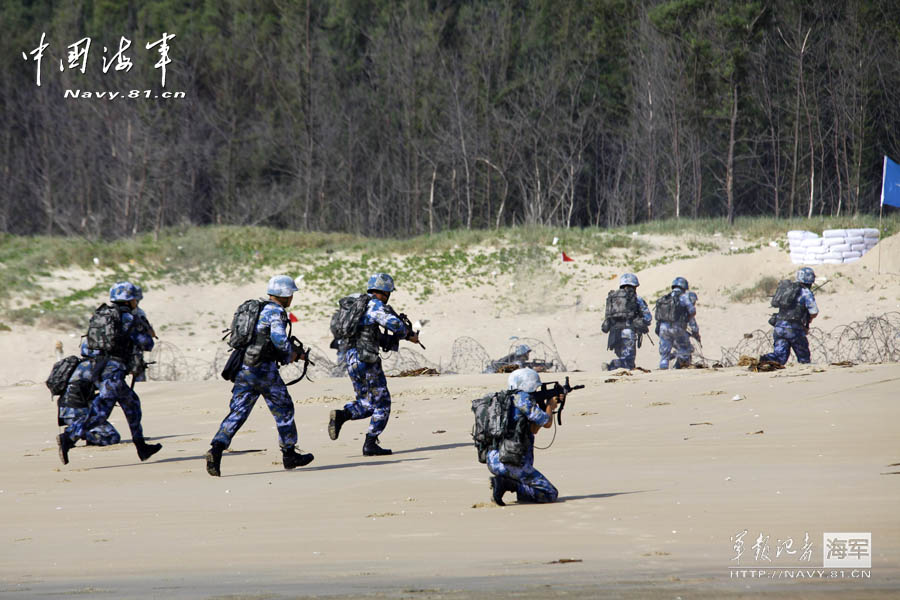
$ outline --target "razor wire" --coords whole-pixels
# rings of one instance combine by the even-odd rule
[[[863,320],[837,326],[827,331],[817,327],[810,328],[808,337],[812,363],[822,364],[851,362],[856,363],[873,363],[900,362],[900,312],[890,312],[877,316],[870,316]],[[771,351],[774,345],[774,330],[758,329],[746,334],[735,346],[721,348],[722,356],[719,362],[723,366],[736,366],[742,356],[758,357]]]

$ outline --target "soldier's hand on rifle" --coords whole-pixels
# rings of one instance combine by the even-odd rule
[[[419,343],[419,337],[418,332],[411,332],[410,336],[406,339],[412,343],[417,344]]]
[[[553,424],[553,415],[560,402],[565,399],[565,394],[559,394],[561,395],[554,396],[547,401],[546,412],[549,418],[547,422],[542,426],[545,428],[550,428]]]

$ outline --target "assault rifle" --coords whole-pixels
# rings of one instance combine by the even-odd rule
[[[291,335],[290,340],[292,352],[296,352],[298,355],[298,360],[301,359],[305,362],[300,376],[285,384],[287,386],[292,385],[302,380],[307,374],[308,366],[315,366],[315,363],[310,360],[310,349],[304,347],[303,343],[295,336]]]
[[[412,323],[408,316],[404,313],[396,313],[390,305],[385,305],[384,308],[390,314],[398,318],[404,325],[407,331],[407,336],[418,335],[419,331],[414,331]],[[400,338],[396,335],[390,333],[383,335],[381,342],[381,347],[386,351],[394,351],[398,350]],[[418,345],[424,350],[426,349],[424,345],[419,340]]]
[[[566,400],[565,396],[571,392],[586,387],[583,385],[570,386],[568,375],[563,385],[558,382],[553,382],[541,383],[541,388],[532,393],[532,396],[538,404],[541,409],[545,411],[549,400],[555,396],[563,396],[558,405],[556,412],[558,425],[562,425],[561,416],[564,409]]]

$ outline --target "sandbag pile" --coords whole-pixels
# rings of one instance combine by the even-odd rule
[[[823,231],[822,237],[813,232],[798,230],[788,231],[788,238],[791,259],[794,264],[816,265],[821,264],[836,264],[851,263],[858,260],[878,243],[880,233],[878,229],[870,228],[858,229],[832,229]]]

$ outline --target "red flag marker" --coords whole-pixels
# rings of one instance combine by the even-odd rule
[[[289,319],[291,323],[295,323],[299,321],[299,319],[292,314],[294,313],[289,313]]]
[[[574,259],[570,258],[563,250],[562,255],[562,261],[565,262],[574,262]]]

